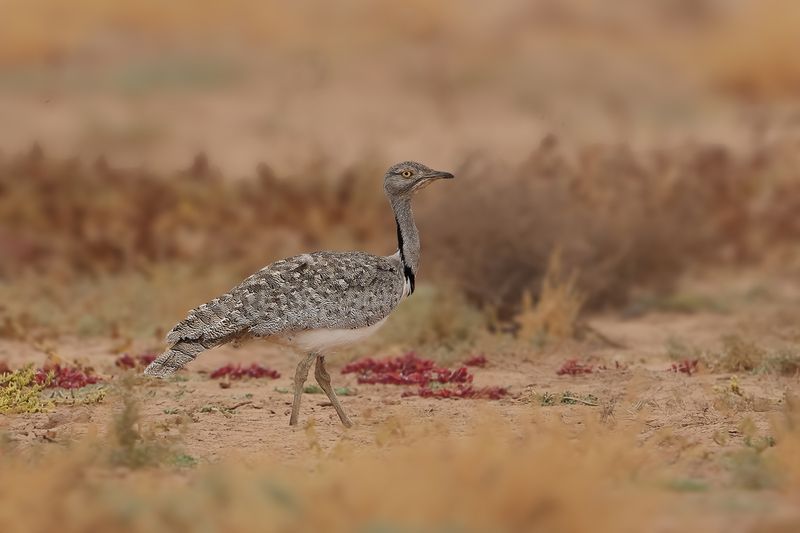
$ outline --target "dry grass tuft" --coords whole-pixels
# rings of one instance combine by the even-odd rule
[[[161,466],[165,464],[179,464],[186,456],[177,449],[175,439],[159,438],[153,429],[144,424],[141,417],[139,401],[134,388],[136,378],[129,375],[123,377],[117,389],[121,404],[108,429],[107,444],[101,447],[100,457],[111,466],[118,466],[134,469]]]
[[[43,453],[23,455],[12,449],[0,459],[0,526],[5,530],[114,531],[193,530],[200,528],[210,531],[251,530],[278,531],[323,529],[327,531],[402,530],[510,531],[643,531],[661,523],[683,530],[699,529],[707,518],[707,504],[696,505],[695,492],[704,492],[704,502],[722,505],[737,491],[770,488],[772,501],[789,500],[797,486],[798,461],[795,416],[788,410],[775,440],[762,436],[752,424],[741,423],[746,445],[728,452],[723,459],[731,478],[726,494],[717,499],[707,483],[671,466],[666,470],[658,451],[666,443],[662,438],[643,441],[625,427],[608,428],[586,419],[581,429],[567,426],[557,417],[534,417],[513,427],[481,420],[468,435],[456,433],[444,422],[410,424],[401,417],[393,417],[374,428],[374,444],[354,443],[346,437],[333,447],[320,448],[312,426],[306,429],[316,457],[300,465],[285,463],[279,465],[253,457],[196,466],[193,470],[155,469],[129,470],[139,464],[106,463],[105,456],[91,453],[98,443],[90,441],[69,448],[43,449]],[[19,512],[45,500],[48,512]]]
[[[800,353],[794,350],[785,349],[769,354],[761,363],[757,371],[791,377],[800,375]]]
[[[521,312],[516,316],[515,321],[519,326],[518,335],[524,339],[537,339],[542,337],[560,340],[571,338],[575,335],[578,319],[585,299],[579,294],[576,288],[576,276],[574,272],[566,276],[562,273],[561,256],[557,250],[550,258],[547,271],[542,281],[542,285],[538,299],[534,305],[530,292],[526,292],[523,298]]]
[[[537,529],[556,531],[638,531],[649,518],[647,514],[657,496],[643,479],[650,473],[628,434],[592,427],[577,440],[571,439],[557,422],[533,422],[518,431],[483,422],[473,436],[453,438],[430,423],[414,429],[394,420],[388,444],[352,452],[344,440],[330,457],[322,455],[310,476],[308,469],[275,465],[252,459],[201,467],[177,477],[157,470],[144,470],[134,475],[110,474],[102,464],[80,449],[45,454],[35,469],[15,455],[2,457],[0,492],[0,526],[5,530],[45,530],[53,526],[66,533],[96,528],[112,531],[148,531],[170,529],[221,531],[259,529],[269,531],[324,529],[328,531],[441,529],[471,531],[515,531]],[[18,512],[35,501],[48,501],[48,513]],[[607,512],[625,506],[635,496],[637,511]]]
[[[769,349],[760,346],[756,343],[736,335],[728,335],[722,338],[722,348],[719,352],[711,351],[703,353],[700,357],[708,368],[715,372],[742,373],[740,372],[773,374],[784,376],[796,376],[800,371],[800,356],[794,348]],[[700,353],[694,350],[695,355]]]
[[[723,346],[722,351],[714,356],[709,361],[709,365],[714,371],[731,372],[751,372],[757,369],[762,363],[767,355],[767,351],[759,346],[754,342],[746,340],[736,335],[729,335],[722,338]]]

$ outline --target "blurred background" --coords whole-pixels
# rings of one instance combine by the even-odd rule
[[[0,531],[322,530],[331,531],[800,531],[800,386],[800,0],[371,0],[0,0]],[[296,355],[266,343],[216,348],[169,381],[146,380],[140,368],[162,350],[165,331],[195,308],[276,259],[324,248],[394,254],[397,230],[381,186],[387,166],[410,158],[456,174],[457,180],[437,183],[414,199],[423,250],[417,292],[397,309],[379,335],[332,360],[335,386],[357,426],[346,432],[315,389],[307,387],[298,431],[285,427]],[[487,401],[444,399],[444,383],[428,383],[439,397],[420,397],[408,386],[372,385],[340,372],[342,364],[361,355],[388,356],[413,350],[429,363],[474,372],[476,387],[503,391]],[[213,380],[213,371],[255,361],[274,379]]]
[[[384,254],[394,252],[394,227],[379,183],[386,166],[411,158],[458,173],[459,180],[427,191],[418,201],[424,253],[422,277],[502,322],[519,313],[527,293],[535,302],[550,264],[558,267],[557,277],[572,279],[584,309],[624,309],[642,295],[665,293],[688,270],[733,265],[796,264],[800,171],[800,4],[792,0],[586,0],[391,2],[182,1],[3,0],[0,42],[0,270],[5,311],[32,323],[82,320],[81,331],[104,334],[121,326],[148,332],[278,257],[320,248],[361,249]],[[130,295],[131,304],[104,309],[97,303],[110,293]]]
[[[673,147],[690,140],[744,147],[797,131],[796,101],[800,79],[796,33],[800,8],[792,0],[624,0],[610,4],[589,0],[506,1],[487,6],[479,1],[341,2],[335,6],[308,0],[293,2],[242,0],[231,1],[121,2],[36,0],[4,0],[0,34],[1,146],[12,153],[39,141],[53,154],[112,157],[117,164],[178,168],[199,151],[208,151],[230,177],[241,177],[265,160],[283,174],[319,158],[340,169],[369,157],[392,160],[409,156],[446,163],[477,151],[517,163],[544,136],[552,134],[578,144],[624,142],[636,148]]]

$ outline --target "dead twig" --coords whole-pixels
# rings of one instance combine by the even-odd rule
[[[251,404],[253,403],[251,399],[247,401],[241,402],[231,407],[230,407],[225,408],[229,411],[232,411],[240,407]]]
[[[562,404],[566,401],[572,401],[590,406],[598,406],[599,404],[577,397],[569,396],[563,396],[561,399]]]

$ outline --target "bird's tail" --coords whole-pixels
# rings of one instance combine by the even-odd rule
[[[158,377],[165,378],[171,375],[176,371],[195,359],[199,353],[210,347],[199,341],[179,341],[159,356],[144,370],[144,374]]]

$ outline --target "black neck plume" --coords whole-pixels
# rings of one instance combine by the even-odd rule
[[[399,221],[395,217],[397,231],[398,247],[405,277],[408,282],[410,287],[409,296],[415,291],[415,274],[412,268],[407,261],[404,252],[404,243],[403,236]]]

